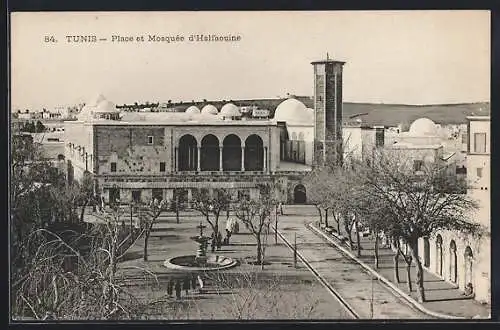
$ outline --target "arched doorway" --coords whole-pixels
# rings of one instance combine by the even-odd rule
[[[303,184],[298,184],[294,189],[294,203],[297,204],[305,204],[307,199],[306,193],[306,189]]]
[[[430,265],[430,244],[429,239],[430,238],[426,237],[424,239],[424,265],[425,267],[429,267]]]
[[[454,283],[457,283],[457,257],[456,244],[454,240],[453,239],[450,243],[450,281]]]
[[[197,142],[195,137],[189,134],[181,137],[179,141],[178,158],[178,171],[197,171]]]
[[[223,141],[223,171],[241,171],[241,141],[239,137],[233,134],[232,134],[225,137]]]
[[[442,236],[438,234],[436,238],[436,271],[441,277],[443,274],[443,259],[442,240]]]
[[[218,171],[220,163],[219,141],[217,137],[211,134],[204,136],[201,142],[201,164],[200,162],[201,171]]]
[[[471,248],[468,245],[465,250],[464,256],[465,264],[465,270],[464,277],[465,281],[464,285],[467,286],[470,282],[472,285],[473,279],[473,256]]]
[[[263,141],[259,136],[254,134],[249,136],[245,141],[245,158],[244,156],[245,164],[245,170],[252,171],[262,171],[264,166],[264,154]]]

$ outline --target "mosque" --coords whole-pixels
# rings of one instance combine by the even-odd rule
[[[439,162],[454,169],[453,158],[444,150],[438,126],[427,118],[416,119],[408,131],[392,136],[387,136],[383,127],[364,125],[361,121],[344,122],[342,116],[342,75],[344,62],[328,60],[312,62],[314,74],[314,109],[308,108],[300,101],[292,97],[279,104],[272,119],[255,119],[242,116],[241,108],[229,102],[219,109],[209,103],[202,107],[190,106],[184,113],[168,112],[120,112],[113,103],[100,94],[90,100],[78,115],[77,121],[65,121],[65,158],[67,165],[68,180],[81,179],[86,172],[93,174],[95,190],[107,203],[117,201],[124,203],[147,201],[153,198],[189,202],[195,190],[206,189],[210,193],[219,188],[228,189],[235,200],[244,197],[256,198],[259,193],[258,184],[273,181],[280,187],[278,194],[283,203],[307,203],[307,192],[302,181],[304,177],[314,166],[341,162],[347,153],[360,160],[369,159],[379,147],[392,152],[402,152],[412,158],[415,172],[426,162]],[[490,301],[489,239],[480,241],[459,237],[457,233],[444,232],[420,242],[424,267],[463,289],[472,282],[478,300]],[[480,186],[470,192],[477,195],[484,203],[488,203],[489,171],[489,130],[484,123],[490,119],[470,117],[468,121],[468,152],[471,170],[466,174]],[[484,204],[477,218],[481,223],[490,224],[489,205]]]

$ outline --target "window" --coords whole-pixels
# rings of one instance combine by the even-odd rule
[[[414,160],[413,165],[414,171],[422,171],[423,163],[423,161],[421,160]]]
[[[148,144],[152,145],[154,142],[154,137],[152,136],[148,136]]]
[[[165,164],[166,166],[165,162],[160,162],[160,172],[165,172]]]
[[[117,168],[117,164],[116,162],[112,162],[111,165],[111,172],[116,172]]]
[[[479,153],[485,153],[486,151],[486,133],[474,133],[474,152]]]
[[[136,202],[137,203],[141,201],[141,190],[133,190],[132,193],[132,198],[133,202]]]
[[[483,170],[483,168],[476,168],[477,177],[482,178]]]

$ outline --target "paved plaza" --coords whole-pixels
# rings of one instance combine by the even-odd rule
[[[176,223],[175,213],[164,212],[155,226],[149,245],[148,262],[142,260],[143,238],[130,248],[120,266],[120,273],[127,277],[128,289],[145,300],[160,300],[150,318],[163,319],[339,319],[350,318],[348,312],[299,260],[296,269],[293,265],[293,253],[279,237],[276,245],[274,233],[268,235],[264,269],[249,263],[255,259],[256,251],[255,238],[241,225],[240,233],[232,236],[229,246],[224,246],[215,253],[238,260],[240,266],[220,272],[240,279],[239,286],[226,287],[206,277],[204,293],[192,289],[179,300],[168,296],[166,289],[168,281],[179,274],[163,266],[163,262],[170,257],[194,254],[198,245],[188,237],[198,234],[196,227],[203,219],[196,211],[185,211],[180,214],[180,223]],[[284,206],[284,215],[280,216],[278,227],[280,233],[291,245],[296,238],[298,251],[307,261],[353,308],[362,319],[432,319],[433,317],[418,310],[402,297],[389,290],[373,276],[369,274],[354,260],[340,251],[305,225],[319,221],[315,208],[311,206]],[[427,272],[424,277],[428,301],[423,306],[433,312],[468,318],[479,316],[486,318],[489,314],[489,308],[470,299],[465,301],[460,291],[441,279]],[[392,251],[382,248],[380,252],[380,266],[376,272],[392,281]],[[368,236],[362,239],[363,247],[361,260],[367,264],[373,264],[373,243]],[[406,292],[406,275],[404,264],[401,264],[399,289]],[[145,275],[143,268],[156,274],[158,282]],[[219,227],[223,230],[226,220],[225,214],[219,221]],[[211,229],[207,226],[204,231],[206,235],[211,235]],[[416,298],[416,292],[412,292],[412,297]],[[94,217],[89,213],[88,219]]]

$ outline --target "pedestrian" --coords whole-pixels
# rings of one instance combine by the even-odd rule
[[[188,295],[190,288],[190,282],[189,277],[186,276],[183,281],[183,288],[185,291],[186,295]]]
[[[226,228],[226,239],[227,245],[229,245],[229,241],[231,236],[231,231]]]
[[[192,289],[196,289],[197,283],[196,276],[192,275],[191,278],[191,287]]]
[[[175,286],[176,298],[177,299],[181,299],[181,285],[180,280],[176,280]]]
[[[219,232],[218,231],[217,238],[217,250],[220,250],[221,249],[222,241],[222,234]]]
[[[173,279],[170,279],[167,286],[167,293],[169,297],[172,297],[174,287],[174,283]]]
[[[279,202],[280,215],[283,215],[283,209],[282,202]]]

